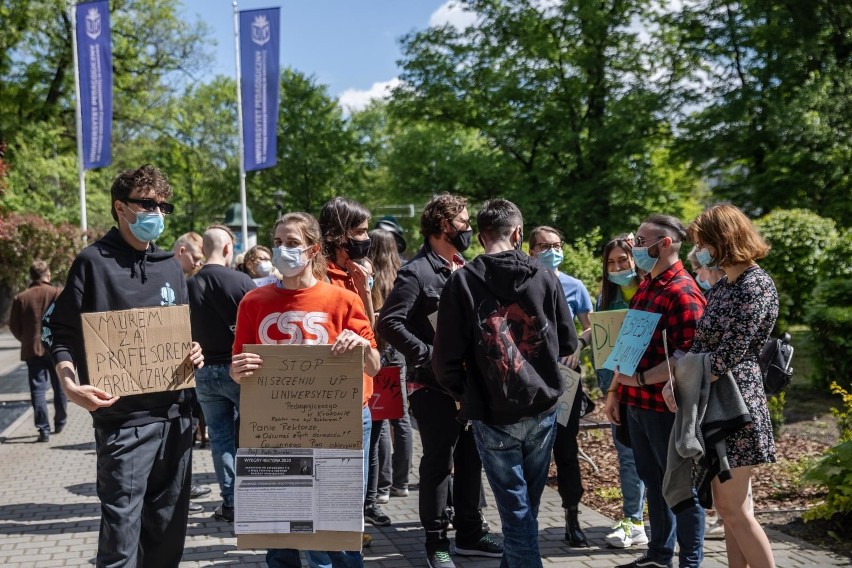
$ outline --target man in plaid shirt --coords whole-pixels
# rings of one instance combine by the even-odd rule
[[[666,351],[672,356],[677,351],[688,352],[693,340],[697,323],[703,313],[706,302],[702,293],[679,259],[678,254],[687,232],[679,219],[666,215],[653,215],[643,222],[636,233],[633,251],[637,267],[648,273],[632,300],[629,308],[662,314],[648,348],[632,376],[617,375],[619,383],[607,393],[606,411],[612,422],[620,424],[621,419],[626,420],[639,477],[645,483],[651,532],[648,550],[643,556],[618,568],[671,568],[676,536],[679,547],[679,568],[701,566],[705,511],[696,503],[674,515],[663,498],[662,483],[665,472],[669,439],[676,415],[668,411],[662,396],[663,385],[669,380]],[[627,416],[620,416],[619,400],[627,405]],[[662,340],[665,328],[667,341]]]

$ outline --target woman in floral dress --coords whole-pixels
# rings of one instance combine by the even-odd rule
[[[724,523],[729,568],[773,568],[775,564],[768,538],[749,507],[748,492],[753,467],[761,463],[776,462],[775,446],[758,357],[762,347],[769,337],[778,316],[778,297],[772,278],[754,262],[766,256],[770,248],[756,231],[751,222],[739,209],[727,203],[708,208],[688,226],[689,237],[695,243],[698,259],[702,266],[719,266],[726,274],[709,290],[707,306],[699,323],[691,352],[710,354],[711,367],[714,377],[731,372],[751,413],[753,422],[727,438],[726,445],[733,479],[723,483],[714,478],[712,489],[715,506]]]

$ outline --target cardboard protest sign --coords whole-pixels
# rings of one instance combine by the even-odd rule
[[[397,366],[381,367],[379,372],[374,378],[374,390],[369,402],[373,422],[388,419],[400,419],[403,415],[403,400],[401,390],[401,369]]]
[[[604,368],[615,371],[618,366],[620,374],[633,375],[652,338],[661,314],[630,309],[627,313],[621,327],[615,346],[604,364]]]
[[[126,310],[85,313],[81,314],[87,366],[90,384],[111,394],[123,396],[166,391],[195,387],[194,368],[188,357],[192,345],[188,305],[179,306],[139,308]]]
[[[323,530],[323,526],[335,526],[329,515],[340,517],[346,504],[354,503],[359,520],[363,512],[363,424],[362,419],[363,349],[356,349],[341,355],[332,355],[330,345],[246,345],[243,350],[259,354],[264,364],[250,377],[241,382],[240,411],[240,446],[253,453],[258,449],[264,449],[264,460],[277,456],[284,459],[292,449],[310,449],[314,467],[298,470],[294,484],[284,475],[274,474],[267,480],[237,478],[236,517],[248,523],[276,523],[276,531],[289,530],[287,534],[238,534],[238,548],[294,548],[304,550],[361,550],[361,530]],[[255,490],[250,484],[260,483],[276,488],[275,494],[286,500],[297,494],[301,495],[299,509],[305,514],[306,495],[311,494],[313,519],[301,519],[297,525],[288,520],[266,518],[250,498]],[[341,477],[338,473],[345,467],[350,472]],[[291,478],[297,472],[287,471]]]
[[[565,384],[565,390],[557,401],[557,422],[563,426],[567,426],[573,404],[582,378],[581,374],[558,362],[559,370]]]
[[[596,369],[602,369],[604,364],[612,350],[617,339],[621,327],[627,312],[627,309],[598,312],[593,312],[589,314],[591,325],[591,338],[592,358]]]

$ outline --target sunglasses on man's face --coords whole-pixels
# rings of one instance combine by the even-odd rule
[[[157,202],[156,200],[148,198],[144,199],[137,199],[127,198],[124,202],[136,204],[142,207],[145,212],[154,212],[158,210],[165,214],[171,214],[174,209],[174,205],[167,202]]]

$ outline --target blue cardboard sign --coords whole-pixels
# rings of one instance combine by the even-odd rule
[[[632,375],[635,371],[651,340],[657,325],[661,317],[661,314],[632,309],[627,311],[615,344],[603,367],[613,371],[618,367],[619,373],[625,375]]]

